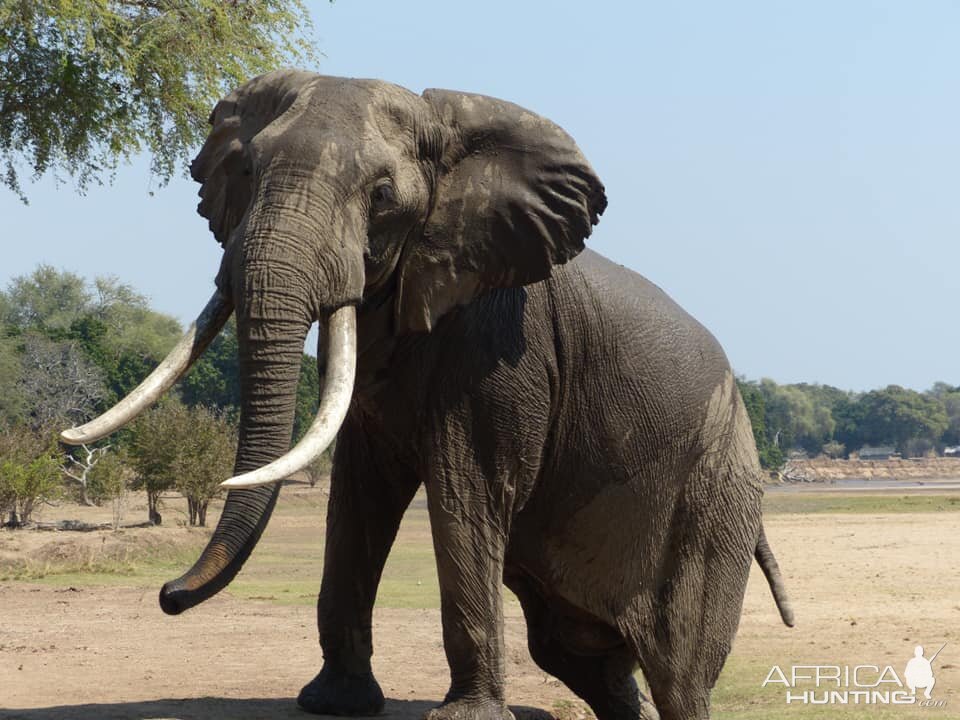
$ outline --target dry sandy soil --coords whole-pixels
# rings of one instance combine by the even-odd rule
[[[752,573],[737,643],[713,698],[718,718],[829,717],[960,717],[960,512],[907,514],[779,514],[767,516],[768,535],[784,569],[799,623],[793,630],[782,626],[760,572]],[[293,701],[301,685],[319,669],[314,609],[308,601],[286,604],[225,592],[179,617],[164,617],[156,603],[157,582],[134,575],[101,585],[103,578],[0,582],[0,718],[92,720],[122,718],[198,720],[202,719],[306,718]],[[816,714],[810,708],[785,707],[782,688],[760,687],[772,664],[890,664],[900,673],[917,643],[933,649],[947,643],[936,664],[936,698],[947,702],[941,709],[899,709],[888,715],[871,707],[866,715]],[[389,700],[385,711],[392,719],[418,718],[444,696],[448,675],[441,642],[439,610],[378,606],[375,616],[375,671]],[[560,684],[537,669],[526,651],[522,616],[516,600],[506,602],[509,698],[519,716],[540,714],[517,706],[540,708],[569,719],[586,716],[582,705]],[[295,512],[298,503],[307,507],[313,490],[286,492],[257,553],[271,558],[271,549],[288,537],[301,537],[306,526],[319,544],[318,502],[303,513]],[[0,532],[0,553],[36,553],[41,546],[78,533]],[[418,503],[409,513],[399,543],[423,543],[423,508]],[[127,532],[166,533],[195,542],[186,530],[176,528]],[[99,535],[86,533],[82,542],[107,544]],[[318,564],[308,570],[319,578]]]

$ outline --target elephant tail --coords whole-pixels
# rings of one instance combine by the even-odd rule
[[[790,627],[794,627],[794,615],[792,606],[788,597],[779,566],[770,547],[766,537],[762,523],[755,551],[755,557],[767,580],[784,624]]]

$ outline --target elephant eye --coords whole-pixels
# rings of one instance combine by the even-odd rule
[[[371,192],[370,199],[370,204],[371,210],[375,215],[389,210],[395,207],[397,203],[396,191],[391,182],[385,181],[376,185]]]

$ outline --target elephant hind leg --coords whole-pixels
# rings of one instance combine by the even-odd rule
[[[673,565],[662,581],[655,597],[647,598],[647,612],[632,614],[620,627],[636,652],[662,720],[707,720],[710,716],[710,695],[730,651],[739,622],[743,598],[752,558],[750,528],[729,532],[714,527],[711,538],[691,535],[683,539],[674,555]]]
[[[537,665],[560,680],[588,704],[599,720],[660,720],[652,703],[640,693],[633,674],[637,667],[636,655],[622,636],[613,628],[594,620],[584,621],[574,619],[564,610],[550,606],[526,579],[517,576],[506,578],[507,584],[520,599],[527,625],[529,652]]]
[[[691,633],[688,626],[682,627],[680,617],[676,619],[654,629],[649,629],[640,637],[634,634],[631,642],[637,649],[640,665],[659,713],[661,720],[708,720],[710,716],[710,694],[729,651],[729,643],[712,637],[702,627]],[[696,625],[698,618],[690,616],[686,621],[691,625]]]
[[[732,601],[732,608],[723,601],[713,602],[709,595],[700,598],[700,611],[682,617],[678,614],[664,621],[662,617],[659,626],[631,639],[640,660],[641,667],[662,720],[708,720],[710,716],[710,696],[730,651],[738,622],[741,605],[739,600]]]

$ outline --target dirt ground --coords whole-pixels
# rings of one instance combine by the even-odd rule
[[[224,592],[180,617],[165,617],[157,605],[158,582],[135,575],[88,582],[73,577],[0,582],[0,718],[29,720],[204,719],[306,718],[294,705],[297,691],[319,668],[314,609],[309,601],[286,604]],[[784,628],[757,567],[751,576],[738,640],[713,698],[717,717],[779,718],[784,710],[783,689],[761,686],[772,664],[890,664],[900,673],[918,643],[932,650],[947,642],[936,664],[936,698],[947,701],[944,709],[906,709],[894,717],[960,718],[960,533],[960,512],[907,514],[777,514],[766,517],[768,535],[785,573],[798,618],[797,628]],[[388,699],[386,714],[399,720],[418,718],[442,699],[448,680],[437,608],[378,607],[375,613],[375,671]],[[565,687],[539,670],[527,654],[522,614],[515,599],[505,603],[509,699],[519,717],[541,715],[533,707],[570,720],[587,716],[582,705]],[[270,543],[281,542],[286,525],[299,537],[305,524],[316,526],[315,512],[293,512],[313,491],[286,492],[259,549],[270,557]],[[32,553],[70,533],[0,532],[0,553]],[[423,543],[423,509],[415,504],[398,543]],[[187,544],[204,540],[184,528],[143,530],[143,534],[169,532]],[[75,542],[106,545],[105,534],[86,534]],[[824,717],[791,706],[789,717]],[[310,568],[311,583],[319,581],[318,565]]]
[[[157,606],[155,589],[117,588],[94,590],[46,587],[26,584],[0,588],[0,605],[7,623],[16,617],[15,627],[1,630],[0,705],[14,710],[0,713],[5,718],[92,720],[171,717],[186,720],[216,718],[307,718],[296,708],[295,699],[301,685],[320,669],[313,609],[234,599],[221,594],[194,611],[177,618],[164,617]],[[448,678],[441,642],[439,611],[383,609],[377,612],[374,629],[378,644],[374,670],[389,701],[386,711],[391,717],[420,717],[443,698]],[[526,656],[522,619],[512,612],[507,631],[512,702],[551,706],[556,700],[573,697],[560,685],[544,676]]]

